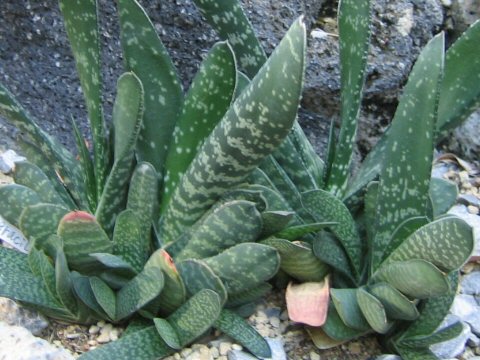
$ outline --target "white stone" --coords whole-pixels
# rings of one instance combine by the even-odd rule
[[[462,323],[463,327],[461,334],[457,337],[448,341],[436,344],[431,346],[430,349],[437,357],[443,359],[449,358],[453,358],[461,354],[465,350],[465,346],[467,341],[471,335],[471,331],[468,324]],[[445,319],[440,327],[441,328],[448,326],[458,321],[458,317],[454,315],[449,314]]]
[[[0,320],[12,326],[21,326],[25,328],[35,335],[39,333],[49,325],[48,320],[44,316],[33,310],[28,309],[23,307],[12,300],[7,298],[0,297]]]
[[[4,173],[5,174],[11,173],[14,169],[15,165],[15,162],[25,161],[27,159],[26,158],[15,153],[15,151],[11,150],[7,150],[7,151],[0,155],[0,172]]]
[[[469,213],[467,207],[464,205],[456,205],[451,208],[447,213],[455,215],[462,219],[466,222],[473,228],[473,232],[475,241],[475,248],[472,256],[476,257],[480,256],[480,216]]]

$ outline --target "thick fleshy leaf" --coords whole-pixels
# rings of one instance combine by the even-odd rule
[[[92,253],[110,253],[112,248],[111,242],[92,214],[81,211],[67,213],[62,219],[58,227],[57,233],[63,240],[65,254],[72,269],[83,271],[87,271],[95,268],[99,263],[89,255]]]
[[[366,186],[366,191],[364,199],[364,207],[365,227],[367,235],[367,243],[369,248],[371,248],[375,237],[376,231],[376,214],[378,195],[379,182],[373,181]]]
[[[157,218],[156,212],[158,211],[158,178],[155,169],[151,164],[143,162],[138,164],[134,171],[130,181],[127,202],[127,209],[134,211],[136,216],[140,219],[141,231],[141,236],[144,242],[149,245],[149,242],[151,238],[151,230],[153,223]]]
[[[480,85],[474,75],[480,73],[480,59],[478,55],[478,44],[480,41],[480,20],[473,24],[464,33],[448,50],[446,54],[445,65],[445,71],[441,86],[440,96],[438,108],[438,118],[436,127],[439,135],[444,135],[446,130],[452,129],[460,124],[480,104]]]
[[[1,246],[0,247],[0,274],[2,273],[6,274],[8,272],[13,272],[13,273],[17,272],[32,273],[29,263],[29,260],[27,255],[18,251]]]
[[[114,292],[104,281],[97,277],[91,277],[89,278],[91,288],[96,300],[98,303],[109,317],[110,319],[114,320],[116,315],[116,297]]]
[[[0,215],[11,224],[18,227],[21,214],[26,207],[41,203],[41,198],[35,191],[22,185],[12,184],[0,186],[0,197],[3,201],[0,201]]]
[[[134,210],[127,209],[120,213],[116,220],[113,236],[113,254],[118,256],[128,263],[133,269],[137,273],[141,271],[148,258],[149,243],[149,239],[144,237],[145,233],[142,233],[142,226],[141,221]]]
[[[371,30],[371,1],[343,0],[339,4],[338,18],[341,80],[341,128],[335,148],[335,154],[331,168],[328,184],[329,191],[335,194],[343,195],[349,178],[351,164],[357,129],[357,118],[359,113],[363,87],[366,74],[366,66]]]
[[[293,218],[295,214],[294,212],[286,211],[280,211],[268,211],[262,212],[261,216],[262,220],[263,226],[261,237],[267,237],[276,233],[286,228]]]
[[[154,326],[150,326],[150,327],[130,333],[128,336],[124,336],[120,339],[90,351],[86,352],[78,358],[82,360],[113,360],[124,359],[147,360],[162,358],[174,352],[175,351],[171,348],[162,340]]]
[[[256,287],[238,293],[234,293],[228,294],[228,300],[225,306],[229,308],[237,308],[244,305],[257,301],[262,298],[271,291],[272,287],[269,283],[266,282],[261,284]]]
[[[78,310],[77,301],[74,295],[74,291],[69,267],[67,261],[67,259],[64,252],[60,250],[57,253],[55,261],[55,270],[56,288],[56,292],[62,304],[70,311],[74,313]]]
[[[327,227],[333,226],[339,223],[335,222],[320,222],[318,223],[312,223],[293,226],[288,227],[275,234],[275,237],[284,239],[292,241],[301,239],[304,236],[322,230]]]
[[[176,350],[179,350],[183,347],[180,345],[180,341],[177,334],[175,330],[166,319],[160,318],[154,318],[153,320],[156,329],[158,333],[162,339],[168,346]]]
[[[267,59],[265,54],[260,44],[248,19],[243,11],[239,2],[235,0],[221,3],[211,0],[194,0],[194,2],[211,26],[215,29],[222,40],[228,40],[234,50],[240,69],[244,71],[249,78],[253,78]]]
[[[124,73],[119,79],[117,83],[117,94],[114,105],[113,112],[113,122],[115,126],[115,143],[114,164],[105,184],[103,191],[99,199],[95,215],[109,235],[113,229],[116,217],[121,210],[126,200],[133,162],[135,146],[141,125],[143,110],[143,88],[139,79],[132,73]]]
[[[429,336],[425,337],[412,337],[407,340],[402,340],[400,343],[402,347],[409,347],[415,349],[415,348],[428,347],[434,344],[447,341],[457,337],[462,333],[464,326],[462,322],[458,321],[451,325],[438,331]]]
[[[221,306],[220,299],[217,293],[209,289],[204,289],[197,293],[192,297],[170,316],[167,319],[178,335],[180,343],[182,347],[190,343],[202,334],[212,326],[219,316],[221,311]]]
[[[275,149],[288,134],[295,118],[299,101],[303,80],[305,48],[305,27],[301,20],[297,20],[292,26],[282,41],[269,59],[242,94],[234,103],[203,144],[173,195],[162,222],[162,237],[165,242],[173,241],[187,228],[196,222],[205,211],[227,190],[245,181],[249,174],[267,156]]]
[[[42,278],[47,289],[50,295],[59,301],[56,289],[56,281],[55,268],[48,256],[42,251],[32,247],[28,255],[29,259],[30,267],[33,274]]]
[[[45,240],[51,235],[56,233],[61,219],[69,212],[65,207],[58,205],[40,203],[35,205],[29,206],[23,209],[19,221],[19,227],[23,234],[31,241],[35,241],[38,246],[41,246]]]
[[[314,255],[326,264],[330,265],[330,266],[344,275],[355,283],[356,279],[353,279],[352,274],[351,267],[344,249],[339,243],[331,234],[327,233],[321,233],[315,237],[313,243],[313,249]]]
[[[321,327],[307,327],[305,328],[315,346],[321,350],[329,349],[337,346],[345,342],[341,340],[335,340],[329,337],[324,331]]]
[[[399,262],[392,262],[382,266],[373,276],[374,281],[383,281],[388,283],[406,295],[418,299],[424,299],[445,294],[450,290],[450,285],[446,275],[431,263],[421,259],[415,259]]]
[[[373,330],[379,333],[384,334],[389,330],[392,324],[388,321],[384,306],[382,304],[377,298],[369,293],[362,287],[357,290],[356,292],[358,304],[366,320]]]
[[[145,161],[151,163],[159,174],[162,174],[168,149],[183,99],[183,92],[174,66],[164,46],[156,33],[154,26],[143,9],[136,0],[120,0],[118,4],[120,16],[120,31],[123,53],[127,69],[133,72],[139,77],[148,96],[145,97],[145,110],[143,114],[142,127],[137,144],[137,155],[140,161]]]
[[[336,341],[347,341],[365,334],[368,332],[354,329],[345,325],[338,314],[334,306],[331,302],[328,309],[327,319],[325,323],[322,327],[322,329],[328,337]]]
[[[214,45],[204,60],[185,97],[183,108],[176,125],[166,162],[165,168],[164,187],[162,197],[162,212],[166,207],[173,191],[195,156],[198,149],[227,111],[233,99],[236,82],[236,65],[234,55],[230,46],[226,41]]]
[[[350,327],[358,330],[365,331],[369,329],[369,325],[359,305],[357,298],[357,293],[358,289],[339,289],[331,288],[331,298],[334,305],[336,309],[338,314],[342,320],[344,324]]]
[[[228,292],[235,293],[254,287],[273,277],[279,269],[280,263],[280,257],[277,251],[272,247],[255,243],[244,243],[232,247],[228,249],[216,256],[204,259],[204,261],[220,278],[224,284]],[[254,268],[255,272],[250,271]]]
[[[133,267],[126,261],[122,258],[118,256],[107,253],[89,253],[92,258],[97,260],[99,264],[103,265],[106,270],[119,276],[125,277],[126,279],[134,277],[137,273]]]
[[[251,242],[256,241],[262,230],[262,219],[254,203],[242,200],[227,202],[227,203],[214,210],[211,214],[201,221],[200,225],[195,227],[194,231],[189,235],[188,241],[180,252],[174,258],[179,261],[190,258],[203,258],[216,255],[223,250],[240,243]]]
[[[109,319],[108,315],[104,311],[100,304],[97,301],[94,293],[92,289],[89,277],[81,275],[77,272],[73,271],[71,274],[71,278],[74,291],[78,299],[101,319]]]
[[[454,205],[457,198],[458,192],[458,188],[456,184],[450,181],[439,178],[432,177],[430,182],[429,193],[432,202],[433,208],[433,213],[435,218],[444,214]]]
[[[287,288],[286,295],[286,300],[289,317],[292,321],[314,326],[322,326],[326,321],[329,304],[329,281],[327,277],[323,282],[307,282],[297,285],[290,283]]]
[[[217,329],[221,331],[242,345],[254,355],[260,358],[270,358],[272,354],[269,346],[267,342],[254,328],[238,315],[231,311],[225,309],[221,311],[219,318],[215,321],[214,326]]]
[[[268,245],[274,248],[279,252],[281,259],[281,263],[280,268],[286,273],[292,277],[302,282],[318,282],[322,281],[329,271],[329,267],[315,256],[311,247],[308,243],[298,242],[299,241],[292,242],[288,240],[276,238],[270,238],[262,241],[263,244]]]
[[[441,34],[432,39],[422,51],[414,66],[404,90],[389,132],[386,149],[385,158],[380,175],[380,183],[378,195],[377,222],[377,230],[372,251],[372,270],[377,269],[380,263],[393,231],[403,222],[412,217],[427,215],[428,192],[431,173],[434,141],[434,132],[439,81],[443,71],[444,36]]]
[[[368,288],[368,292],[376,297],[382,304],[389,319],[396,319],[412,321],[419,317],[419,313],[415,303],[409,299],[388,283],[378,283]]]
[[[62,12],[66,30],[69,38],[73,54],[76,60],[77,69],[86,103],[88,112],[93,141],[95,172],[97,188],[97,194],[101,194],[106,175],[106,156],[107,141],[104,124],[101,104],[102,90],[100,55],[100,38],[98,28],[97,11],[96,0],[76,0],[72,1],[64,0],[60,0],[59,4]]]
[[[459,269],[469,258],[474,248],[474,239],[472,229],[466,222],[459,218],[453,217],[439,219],[424,226],[417,230],[398,246],[382,264],[382,266],[390,264],[394,262],[412,259],[423,259],[435,265],[439,268],[446,272],[450,272]]]
[[[337,237],[343,246],[353,267],[354,272],[353,276],[357,277],[360,272],[362,257],[362,244],[354,221],[348,209],[338,198],[326,191],[320,190],[313,190],[302,194],[302,202],[305,207],[318,222],[326,221],[331,222],[336,222],[340,223],[330,229]]]
[[[127,317],[147,304],[158,296],[164,287],[164,276],[162,272],[159,268],[152,266],[145,269],[117,292],[116,312],[116,319],[119,320]]]

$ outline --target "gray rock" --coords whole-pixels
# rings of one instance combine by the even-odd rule
[[[401,356],[389,354],[385,354],[383,355],[382,355],[375,357],[375,360],[402,360]]]
[[[474,236],[475,240],[475,248],[472,256],[476,257],[480,257],[480,216],[473,214],[469,213],[467,207],[464,205],[454,205],[447,213],[455,215],[461,218],[469,224],[473,229]]]
[[[44,316],[33,310],[27,309],[7,298],[0,297],[0,321],[12,326],[20,326],[25,328],[35,335],[39,334],[39,333],[49,325],[48,320]]]
[[[480,346],[480,338],[475,335],[476,334],[471,334],[467,342],[467,345],[472,348],[475,348]]]
[[[0,360],[73,360],[74,358],[67,350],[53,346],[45,340],[35,337],[23,327],[15,326],[10,326],[3,322],[0,322]]]
[[[480,18],[480,0],[453,0],[451,8],[452,13],[452,17],[454,21],[455,25],[455,30],[458,32],[463,32],[469,25],[473,24],[476,20]]]
[[[282,339],[280,338],[266,338],[267,341],[270,347],[272,352],[272,356],[271,359],[274,360],[287,360],[287,356],[284,348],[284,344]]]
[[[459,194],[458,199],[457,197],[457,202],[462,204],[465,205],[471,205],[479,207],[480,205],[480,199],[479,199],[475,196],[471,194]]]
[[[235,350],[230,350],[227,354],[227,356],[228,360],[256,360],[259,359],[255,357],[250,354],[243,351]]]
[[[451,149],[462,158],[466,160],[479,163],[480,161],[480,138],[479,134],[480,124],[480,109],[479,109],[471,115],[465,122],[453,130],[453,136],[448,137],[448,147]]]
[[[455,338],[448,341],[432,345],[430,349],[437,357],[441,359],[452,358],[456,357],[464,351],[465,347],[467,341],[471,335],[471,331],[468,324],[462,323],[463,327],[463,330],[459,336]],[[459,320],[459,317],[449,314],[445,319],[439,329],[451,325]]]
[[[26,158],[17,154],[14,150],[8,150],[6,151],[0,155],[0,172],[7,174],[11,173],[13,171],[15,164],[15,162],[22,161],[26,160]]]
[[[480,336],[480,310],[479,299],[477,299],[472,295],[461,294],[456,296],[451,309],[450,312],[454,315],[458,317],[464,322],[469,324],[473,333]]]
[[[462,280],[461,279],[460,289],[461,293],[471,295],[480,295],[480,272],[473,272],[464,276]]]

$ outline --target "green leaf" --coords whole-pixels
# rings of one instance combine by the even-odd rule
[[[128,263],[133,269],[137,273],[141,271],[148,258],[148,252],[150,244],[149,239],[142,236],[142,225],[141,221],[134,210],[127,209],[120,213],[116,220],[113,236],[113,254],[118,256]]]
[[[25,186],[36,192],[43,203],[50,203],[65,206],[67,206],[60,195],[56,192],[55,188],[45,173],[35,165],[25,161],[15,163],[15,169],[14,167],[13,177],[16,184]]]
[[[326,321],[322,328],[326,335],[332,339],[338,341],[347,341],[360,336],[367,332],[354,329],[345,325],[338,314],[335,307],[332,302],[330,302],[328,310],[327,320]]]
[[[64,252],[60,250],[61,251],[57,251],[55,262],[55,269],[56,291],[61,302],[70,312],[75,313],[78,309],[76,297],[74,295],[72,280],[70,274],[70,270],[68,266],[67,259]]]
[[[98,263],[103,265],[106,269],[119,276],[127,278],[133,278],[137,273],[128,262],[127,262],[120,257],[109,253],[90,253],[90,256],[98,261]]]
[[[111,320],[97,301],[90,282],[90,278],[82,275],[77,272],[73,271],[71,274],[71,278],[74,292],[79,300],[79,304],[82,303],[85,305],[101,319],[107,319]]]
[[[408,360],[438,360],[438,357],[431,352],[428,348],[420,348],[412,349],[400,346],[396,346],[396,349],[403,359]]]
[[[292,242],[284,239],[274,238],[270,238],[262,241],[262,244],[268,245],[274,248],[279,252],[281,260],[281,269],[290,276],[302,282],[318,282],[322,281],[329,271],[329,267],[317,258],[314,254],[310,245],[302,242]]]
[[[349,177],[357,128],[357,120],[360,109],[360,105],[366,74],[366,66],[371,30],[371,2],[367,0],[360,1],[354,0],[342,0],[339,6],[338,17],[341,80],[341,128],[336,144],[334,157],[328,181],[328,188],[331,193],[342,195],[345,191]]]
[[[176,350],[179,350],[183,347],[180,345],[180,341],[177,334],[175,330],[166,319],[158,318],[154,318],[153,320],[156,329],[158,333],[162,339],[168,346]]]
[[[216,275],[211,268],[202,261],[189,259],[178,263],[178,269],[187,290],[190,295],[191,296],[199,292],[204,289],[210,289],[216,292],[220,299],[220,303],[224,305],[227,299],[227,291],[219,276]]]
[[[132,73],[124,73],[119,79],[117,83],[117,94],[114,105],[113,112],[113,121],[115,128],[115,142],[114,163],[100,198],[95,214],[99,222],[109,234],[112,232],[116,216],[123,208],[123,204],[125,203],[133,164],[135,145],[140,131],[143,111],[143,88],[139,79]]]
[[[326,191],[320,190],[313,190],[302,194],[302,202],[304,206],[312,215],[317,222],[336,222],[340,223],[331,229],[343,246],[353,267],[353,276],[356,278],[360,272],[362,260],[362,244],[354,221],[348,209],[338,198]]]
[[[272,355],[271,350],[266,340],[250,325],[242,318],[233,312],[225,309],[221,311],[219,318],[214,322],[214,327],[226,334],[249,350],[254,355],[260,358],[270,358]]]
[[[106,137],[101,104],[102,90],[100,55],[100,38],[98,28],[96,0],[60,0],[59,4],[62,12],[66,30],[68,35],[73,54],[76,60],[77,69],[79,76],[87,107],[93,140],[93,145],[95,172],[97,188],[97,194],[101,194],[107,173],[106,162],[107,137]]]
[[[372,248],[373,241],[375,237],[376,231],[376,213],[378,196],[379,182],[375,181],[368,184],[366,190],[364,202],[365,225],[367,236],[367,240],[368,248]]]
[[[228,40],[232,47],[240,67],[249,78],[253,78],[267,59],[265,54],[260,44],[248,19],[242,9],[238,1],[219,2],[211,0],[194,0],[195,4],[211,26],[215,29],[222,40]]]
[[[228,294],[228,300],[225,306],[229,308],[237,308],[244,305],[257,301],[271,291],[273,286],[266,282],[261,284],[254,288],[249,289],[245,291],[242,291],[238,293],[234,293]]]
[[[231,107],[203,144],[173,195],[162,222],[163,240],[167,243],[174,240],[187,228],[196,222],[205,211],[227,190],[245,181],[251,171],[280,144],[291,129],[297,110],[303,81],[305,46],[305,26],[299,19],[294,24],[265,65],[255,77],[247,88]]]
[[[3,201],[0,201],[0,215],[13,225],[18,227],[21,214],[26,207],[40,203],[41,199],[35,191],[22,185],[12,184],[0,186],[0,197]]]
[[[422,259],[413,259],[411,260],[396,262],[392,262],[386,265],[382,265],[372,278],[375,281],[385,281],[406,295],[418,299],[424,299],[445,294],[450,290],[450,285],[445,274],[432,264]]]
[[[176,186],[192,161],[201,145],[222,118],[228,109],[233,99],[236,82],[236,65],[234,55],[230,46],[226,41],[214,45],[202,63],[198,72],[194,79],[186,96],[182,111],[176,124],[165,167],[164,187],[161,206],[162,212],[166,209],[169,200]]]
[[[275,237],[284,239],[292,241],[300,239],[306,235],[317,232],[324,229],[325,227],[329,227],[338,224],[337,222],[319,222],[317,223],[312,223],[293,226],[289,226],[288,228],[284,229],[279,232],[275,234]]]
[[[438,137],[445,135],[446,131],[452,129],[460,124],[480,104],[480,85],[474,74],[480,73],[480,59],[478,56],[478,44],[480,40],[480,22],[478,21],[473,24],[463,34],[447,51],[445,62],[445,72],[441,87],[438,111],[438,118],[436,126],[438,133]]]
[[[82,211],[71,212],[64,216],[60,222],[58,227],[57,234],[63,239],[64,247],[64,251],[71,269],[82,271],[90,271],[95,269],[98,265],[98,261],[90,256],[91,253],[110,253],[112,248],[111,242],[93,215],[87,213]]]
[[[429,336],[423,337],[411,337],[407,340],[403,340],[398,343],[403,347],[417,348],[420,347],[428,347],[434,344],[450,340],[457,337],[462,333],[464,326],[460,321],[455,323],[436,332]]]
[[[356,281],[352,276],[351,266],[349,262],[348,258],[343,247],[339,243],[331,234],[323,232],[316,236],[313,241],[313,249],[314,255],[322,261],[341,273],[351,280],[354,284]]]
[[[14,273],[17,272],[31,273],[31,269],[29,263],[28,256],[15,250],[6,248],[7,247],[0,246],[0,274],[10,272]]]
[[[474,248],[474,239],[472,229],[466,222],[459,218],[453,217],[439,219],[424,226],[417,230],[398,246],[382,264],[382,267],[397,261],[403,261],[411,259],[423,259],[433,264],[445,272],[449,272],[459,269],[470,257]]]
[[[112,360],[123,359],[150,360],[165,357],[174,352],[161,338],[153,325],[148,328],[131,333],[127,336],[125,336],[118,340],[107,344],[93,350],[86,352],[78,358],[82,360]]]
[[[262,230],[262,219],[253,202],[241,200],[226,203],[218,208],[205,218],[197,228],[197,225],[190,235],[188,241],[181,251],[175,257],[178,261],[190,258],[203,258],[215,255],[223,250],[240,243],[251,242],[256,241]]]
[[[116,312],[116,319],[119,320],[124,319],[147,304],[158,296],[164,287],[164,277],[162,272],[159,268],[152,266],[145,269],[117,292]]]
[[[293,218],[295,214],[294,212],[286,211],[281,211],[277,210],[275,211],[268,211],[262,212],[261,216],[262,220],[263,226],[261,237],[267,237],[272,235],[286,228]]]
[[[97,302],[106,313],[110,319],[115,320],[116,312],[116,297],[114,292],[104,281],[97,277],[90,277],[89,279],[91,288]]]
[[[432,177],[430,182],[429,193],[433,205],[434,219],[444,214],[455,204],[458,194],[458,189],[456,184],[450,181],[446,180],[440,178]]]
[[[396,289],[387,283],[378,283],[368,288],[368,292],[375,296],[382,304],[389,319],[394,319],[407,320],[412,321],[419,317],[419,313],[414,302],[410,301],[406,296],[401,293]]]
[[[369,293],[362,287],[357,290],[356,292],[358,304],[365,318],[372,329],[379,333],[384,334],[389,330],[392,324],[388,321],[385,309],[381,302],[374,296]]]
[[[156,220],[158,208],[158,178],[155,169],[151,164],[143,162],[138,164],[134,171],[130,181],[127,202],[127,209],[132,210],[139,219],[141,227],[141,237],[145,243],[149,245],[151,238],[151,234],[152,222]]]
[[[164,46],[156,33],[154,26],[143,9],[137,1],[127,0],[120,0],[118,4],[120,16],[120,34],[123,53],[126,68],[138,76],[148,96],[145,97],[145,110],[143,114],[142,128],[136,147],[139,160],[151,163],[159,174],[163,174],[163,169],[168,149],[174,129],[183,102],[183,92],[174,66]]]
[[[372,270],[377,269],[394,230],[403,222],[412,217],[427,215],[428,190],[430,180],[434,141],[434,129],[436,116],[438,87],[443,68],[444,35],[438,35],[430,41],[420,54],[410,75],[390,128],[386,148],[385,158],[380,175],[380,183],[377,204],[377,233],[373,244],[372,261]]]
[[[280,257],[277,251],[272,247],[260,244],[252,243],[244,243],[232,247],[213,257],[207,258],[203,260],[223,282],[228,293],[236,293],[256,286],[273,277],[279,269],[280,263]],[[255,272],[250,271],[254,268]]]
[[[65,207],[58,205],[38,203],[24,208],[19,219],[19,227],[23,234],[31,241],[35,241],[40,248],[42,245],[49,236],[56,233],[61,219],[69,212]]]
[[[41,276],[50,295],[54,298],[58,300],[58,297],[56,289],[56,279],[55,268],[48,257],[43,251],[39,250],[32,246],[29,253],[29,260],[32,271],[36,276]],[[35,267],[38,267],[37,271],[34,270]],[[31,264],[35,262],[37,264]]]
[[[237,71],[236,83],[235,92],[233,97],[234,99],[238,98],[245,88],[249,85],[250,81],[250,79],[243,73],[239,71]]]
[[[369,329],[369,325],[359,305],[357,298],[357,293],[358,289],[338,289],[332,288],[330,291],[332,301],[339,316],[345,325],[356,330],[365,331]]]
[[[190,343],[209,329],[214,323],[219,316],[221,311],[221,305],[219,295],[213,291],[208,289],[204,289],[197,293],[186,302],[177,310],[171,315],[167,319],[170,324],[178,335],[180,343],[182,347]]]

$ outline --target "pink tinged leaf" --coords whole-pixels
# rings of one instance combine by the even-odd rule
[[[287,288],[286,293],[286,298],[287,308],[289,316],[292,321],[312,326],[321,326],[325,323],[328,309],[329,299],[329,281],[327,276],[323,282],[308,282],[300,284],[296,284],[290,283]]]

